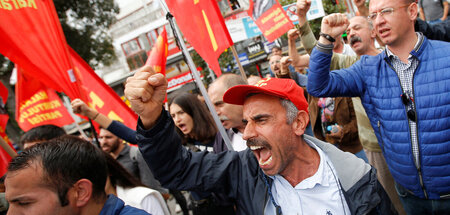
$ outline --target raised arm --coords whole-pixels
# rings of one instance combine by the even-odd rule
[[[100,113],[94,109],[89,107],[89,106],[80,99],[77,98],[71,102],[72,108],[74,113],[82,115],[98,123],[101,127],[106,128],[112,123],[112,120],[106,116]]]
[[[308,91],[312,96],[319,97],[326,97],[357,96],[361,95],[363,89],[362,84],[362,79],[359,73],[361,65],[360,61],[356,63],[348,69],[334,71],[330,72],[331,59],[332,55],[333,43],[328,39],[323,36],[321,36],[317,45],[312,52],[310,59],[310,71],[308,75]],[[335,39],[348,25],[348,21],[346,15],[342,14],[332,14],[323,18],[322,21],[321,32]]]

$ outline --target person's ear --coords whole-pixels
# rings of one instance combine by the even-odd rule
[[[415,21],[418,15],[418,5],[416,3],[412,3],[408,8],[407,10],[408,14],[410,20]]]
[[[302,110],[298,112],[292,124],[292,129],[293,127],[294,133],[298,136],[299,136],[303,135],[308,124],[309,120],[309,114],[305,111]]]
[[[75,183],[71,189],[71,192],[74,198],[74,203],[76,207],[80,208],[86,206],[91,198],[92,198],[93,192],[93,185],[91,181],[87,179],[80,179]]]

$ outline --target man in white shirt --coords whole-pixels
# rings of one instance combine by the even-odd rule
[[[131,102],[131,107],[140,117],[137,129],[137,136],[139,147],[151,169],[164,186],[176,189],[181,187],[190,190],[220,192],[237,201],[236,209],[238,214],[317,214],[317,210],[324,214],[393,214],[389,199],[376,178],[376,171],[362,160],[349,153],[345,153],[330,144],[304,134],[309,118],[307,109],[308,105],[301,88],[292,79],[278,79],[274,78],[262,80],[256,85],[240,85],[230,88],[224,95],[224,102],[243,106],[243,116],[245,127],[243,134],[249,148],[245,151],[214,154],[188,151],[181,146],[181,140],[173,130],[174,124],[162,106],[168,81],[161,75],[156,73],[149,67],[144,67],[126,82],[125,94]],[[294,201],[296,206],[289,204],[286,199]]]

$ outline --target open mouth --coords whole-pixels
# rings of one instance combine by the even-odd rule
[[[378,32],[380,36],[380,37],[384,37],[387,36],[390,30],[391,29],[385,28],[383,28],[378,31]]]
[[[187,129],[185,124],[178,124],[177,127],[184,133],[186,130]]]
[[[249,146],[252,151],[256,157],[260,166],[263,167],[270,165],[272,161],[272,155],[271,150],[263,146]]]

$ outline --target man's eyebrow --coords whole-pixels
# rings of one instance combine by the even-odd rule
[[[215,102],[212,104],[217,105],[224,104],[223,100],[220,100]]]
[[[261,119],[262,118],[267,118],[271,116],[270,114],[259,114],[250,118],[253,119],[251,120],[257,121]]]

